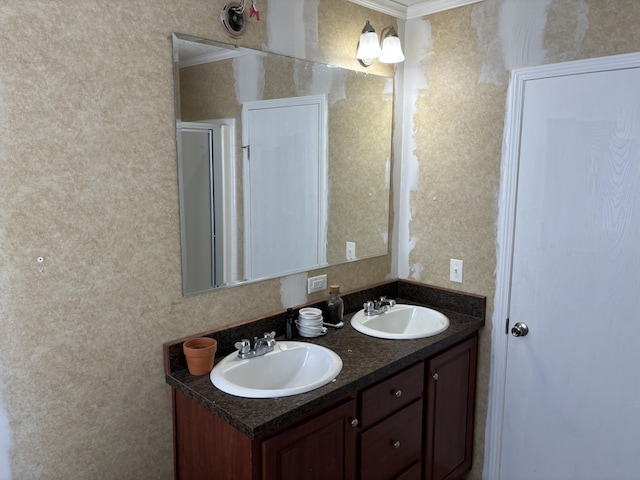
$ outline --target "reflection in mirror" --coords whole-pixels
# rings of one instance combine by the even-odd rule
[[[183,293],[187,295],[386,254],[388,245],[393,79],[219,43],[189,36],[173,34],[178,165],[180,199]]]

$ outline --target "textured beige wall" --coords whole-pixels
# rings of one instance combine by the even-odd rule
[[[2,169],[0,212],[0,478],[8,477],[9,467],[15,479],[109,478],[172,479],[170,391],[163,378],[161,345],[165,341],[281,309],[281,281],[275,280],[188,298],[181,297],[178,202],[170,32],[175,31],[229,42],[217,18],[225,0],[141,0],[133,3],[116,0],[4,0],[0,5],[0,158]],[[306,46],[310,58],[358,69],[353,54],[360,30],[368,17],[379,26],[390,19],[343,0],[304,1],[305,29],[273,28],[287,45]],[[347,290],[383,280],[390,272],[390,256],[327,269],[331,281],[340,283]],[[275,44],[268,30],[272,22],[294,25],[296,19],[270,18],[267,0],[259,0],[261,23],[252,22],[240,44],[255,48]],[[299,39],[307,31],[316,31],[319,38]],[[272,1],[278,5],[299,2]]]
[[[415,149],[405,148],[402,160],[404,174],[418,176],[417,187],[409,190],[409,204],[395,205],[396,210],[410,211],[409,235],[399,239],[400,265],[406,267],[406,277],[441,286],[486,295],[491,319],[495,286],[496,250],[495,241],[503,125],[509,73],[513,68],[624,53],[640,50],[640,2],[633,0],[486,0],[480,3],[410,21],[406,26],[411,35],[406,41],[422,39],[414,49],[421,58],[408,60],[405,66],[415,68],[407,73],[406,85],[420,87],[403,93],[416,95],[405,112],[405,132],[415,144]],[[489,376],[491,320],[481,335],[480,364],[474,469],[469,478],[481,478]],[[449,258],[464,259],[464,284],[457,284],[449,281]],[[503,328],[502,319],[496,328]]]

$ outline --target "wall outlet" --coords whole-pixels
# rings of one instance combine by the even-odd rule
[[[463,283],[463,260],[451,259],[450,262],[450,281],[459,283]]]
[[[308,294],[324,291],[327,289],[327,274],[316,276],[308,278]]]
[[[355,260],[356,258],[356,246],[355,242],[351,242],[347,241],[346,244],[346,259],[349,260]]]

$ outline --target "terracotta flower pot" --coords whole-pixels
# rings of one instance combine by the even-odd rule
[[[188,369],[191,375],[204,375],[210,373],[213,367],[215,354],[217,350],[217,343],[215,339],[208,337],[203,337],[199,338],[195,338],[185,341],[183,345],[183,349],[187,362]]]

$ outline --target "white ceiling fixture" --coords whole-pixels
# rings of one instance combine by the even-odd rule
[[[349,0],[349,1],[386,14],[405,20],[416,18],[435,13],[479,2],[484,0]]]

